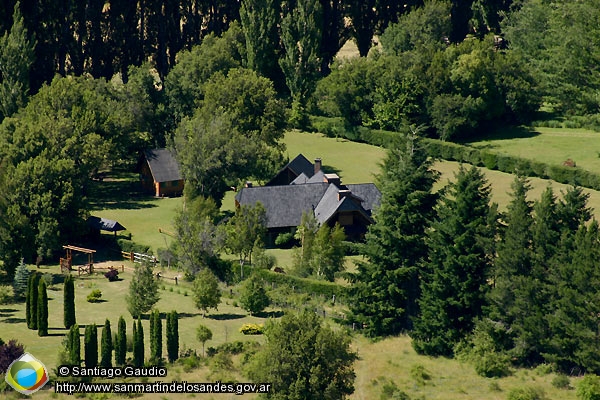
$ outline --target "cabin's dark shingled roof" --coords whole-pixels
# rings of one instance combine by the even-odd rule
[[[308,178],[314,175],[314,166],[304,155],[300,154],[297,156],[282,168],[279,171],[265,186],[270,186],[274,184],[282,174],[287,174],[287,170],[289,169],[298,177],[304,174],[308,180]]]
[[[370,212],[375,208],[379,206],[381,201],[381,193],[377,187],[372,183],[365,183],[361,184],[346,184],[347,189],[351,191],[352,195],[361,199],[362,200],[361,204],[364,209]]]
[[[183,179],[180,173],[179,166],[172,153],[167,149],[156,149],[152,150],[146,150],[144,153],[154,179],[157,182],[162,182],[177,181]]]
[[[112,220],[98,217],[94,216],[90,216],[87,220],[87,224],[93,229],[108,231],[114,232],[119,231],[126,230],[126,228],[122,226],[119,222]]]
[[[329,184],[323,182],[321,183],[293,185],[255,187],[251,188],[243,188],[237,193],[236,199],[240,205],[253,205],[257,202],[261,202],[265,208],[267,217],[267,227],[271,228],[299,226],[301,221],[302,213],[306,211],[312,211],[319,203],[328,188]]]

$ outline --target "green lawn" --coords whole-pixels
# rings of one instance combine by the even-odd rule
[[[595,172],[600,174],[600,133],[578,129],[552,128],[538,127],[530,130],[519,128],[505,130],[493,133],[478,140],[469,143],[472,147],[484,148],[503,153],[553,164],[560,165],[569,158],[575,161],[578,167]]]

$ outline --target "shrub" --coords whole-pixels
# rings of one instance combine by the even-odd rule
[[[287,232],[285,233],[281,233],[276,237],[275,241],[275,245],[282,248],[291,248],[294,243],[294,232]]]
[[[261,324],[255,324],[249,323],[242,325],[239,331],[245,335],[259,335],[264,333],[264,326]]]
[[[560,389],[569,389],[571,388],[570,384],[570,380],[569,377],[563,374],[559,374],[553,378],[551,382],[552,386],[553,386]]]
[[[419,364],[416,364],[411,367],[410,373],[411,377],[415,380],[415,382],[421,385],[424,385],[426,381],[430,380],[431,378],[431,374],[427,371],[423,365]]]
[[[546,399],[544,391],[540,388],[534,387],[522,387],[518,388],[515,388],[510,391],[507,397],[507,400],[542,400]]]
[[[12,302],[14,298],[14,294],[13,287],[11,286],[5,285],[1,285],[0,288],[0,304],[8,304]]]
[[[19,343],[15,340],[11,340],[7,343],[2,343],[0,346],[0,371],[5,372],[13,361],[18,358],[24,353],[24,349],[23,345]]]
[[[119,273],[117,269],[110,267],[109,271],[107,271],[104,275],[110,282],[117,281],[118,279],[118,275]]]
[[[102,292],[98,289],[96,289],[94,290],[88,294],[87,299],[87,301],[91,303],[95,303],[100,302],[102,296]]]
[[[540,376],[547,375],[555,371],[555,369],[554,365],[550,364],[545,364],[545,363],[537,366],[534,371]]]
[[[583,379],[578,383],[576,392],[578,400],[600,400],[600,377],[595,375],[585,375]]]

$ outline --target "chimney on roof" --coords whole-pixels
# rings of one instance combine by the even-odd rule
[[[340,201],[344,198],[346,197],[350,197],[351,195],[351,191],[349,190],[339,190],[338,193],[338,201]]]
[[[253,185],[251,181],[246,181],[245,186],[247,188],[252,188],[253,186]]]
[[[322,161],[321,158],[316,158],[314,164],[314,174],[318,173],[321,169],[322,165]]]
[[[338,186],[341,184],[341,180],[339,176],[336,174],[324,174],[323,177],[324,175],[323,181],[327,183],[334,184],[337,186]]]

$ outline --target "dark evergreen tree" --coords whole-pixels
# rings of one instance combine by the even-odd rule
[[[46,283],[45,279],[40,279],[38,289],[37,322],[38,336],[48,336],[48,301]]]
[[[65,276],[64,287],[64,324],[65,328],[69,328],[76,323],[75,302],[75,289],[73,276],[69,274]]]
[[[552,286],[555,290],[550,310],[547,316],[550,333],[548,337],[548,348],[545,354],[546,360],[557,365],[560,370],[566,372],[571,372],[575,370],[598,374],[600,370],[600,355],[598,351],[598,315],[600,315],[600,297],[598,290],[600,283],[600,271],[596,265],[600,256],[600,235],[598,222],[594,220],[587,226],[582,220],[574,238],[573,247],[568,258],[563,258],[551,273],[550,281]]]
[[[454,345],[471,333],[476,319],[482,315],[482,309],[486,302],[486,295],[489,289],[488,279],[491,274],[495,217],[495,207],[490,207],[490,188],[482,172],[474,166],[468,170],[461,166],[455,178],[455,182],[448,186],[437,208],[437,216],[427,237],[429,252],[421,282],[420,313],[414,324],[414,329],[411,333],[414,348],[420,353],[431,355],[452,355]]]
[[[374,215],[375,223],[369,226],[363,253],[369,261],[359,265],[351,290],[352,301],[350,307],[352,312],[359,321],[367,324],[367,333],[372,336],[395,334],[412,327],[411,318],[417,314],[417,299],[419,295],[419,265],[427,253],[424,237],[437,198],[432,192],[432,187],[438,176],[437,172],[432,169],[432,161],[427,155],[419,139],[411,135],[404,144],[389,151],[382,166],[382,174],[377,178],[378,185],[382,192],[381,205]]]
[[[85,363],[86,367],[91,368],[98,366],[98,345],[97,328],[96,324],[90,324],[86,326],[84,340],[84,353]]]
[[[68,334],[67,350],[68,352],[70,364],[78,366],[80,365],[81,358],[80,341],[80,336],[79,327],[76,323],[70,327]]]
[[[262,280],[255,274],[253,274],[243,282],[239,298],[240,306],[252,315],[262,311],[270,304],[270,300],[263,286]]]
[[[177,360],[179,355],[179,343],[178,320],[178,313],[174,310],[167,315],[167,325],[166,329],[167,333],[167,351],[169,362],[173,362]]]
[[[138,316],[137,326],[134,332],[133,357],[133,362],[134,366],[139,367],[144,366],[144,336],[142,324],[140,319]]]
[[[118,322],[118,327],[117,334],[115,340],[115,364],[121,366],[125,364],[127,348],[126,323],[122,315]]]
[[[155,364],[159,364],[162,358],[162,339],[163,335],[162,328],[162,323],[159,310],[155,310],[151,313],[150,320],[151,362]]]
[[[19,301],[27,297],[29,286],[29,278],[31,274],[30,270],[26,266],[22,259],[15,271],[15,275],[13,281],[13,286],[14,296],[15,300]]]
[[[28,322],[28,328],[33,330],[37,330],[38,324],[38,288],[41,275],[35,271],[29,278],[29,285],[28,296],[26,300],[26,315],[28,315],[27,324]]]
[[[112,368],[112,355],[113,349],[112,334],[111,329],[110,322],[107,318],[102,332],[101,345],[101,358],[100,365],[105,368]]]

